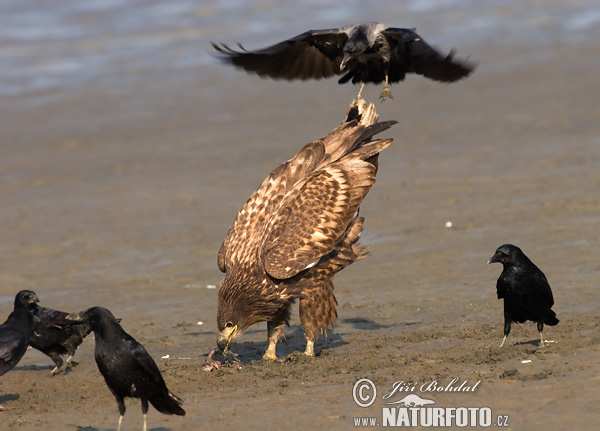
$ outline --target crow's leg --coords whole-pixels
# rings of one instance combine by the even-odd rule
[[[51,376],[57,375],[61,373],[66,369],[67,365],[59,354],[52,352],[54,353],[49,353],[48,356],[52,359],[55,364],[55,368],[51,371]]]
[[[121,427],[122,420],[126,410],[126,407],[124,402],[124,398],[119,396],[115,396],[117,401],[118,406],[120,415],[118,423],[118,431],[120,431]]]
[[[358,94],[356,98],[357,100],[362,98],[362,92],[364,88],[365,84],[364,82],[360,84],[362,85],[361,86],[359,90]]]
[[[504,330],[504,337],[502,342],[500,346],[500,348],[502,348],[510,332],[511,328],[511,320],[505,317]]]
[[[543,335],[543,323],[541,322],[537,322],[537,327],[540,337],[540,347],[545,347],[545,343]]]
[[[143,398],[142,399],[142,403],[143,421],[143,431],[147,431],[147,413],[149,408],[148,401],[147,399]]]
[[[385,79],[385,84],[383,89],[380,95],[380,98],[381,102],[382,102],[388,98],[393,99],[393,96],[389,88],[388,75],[386,72]]]

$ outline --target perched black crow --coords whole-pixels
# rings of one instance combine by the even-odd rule
[[[51,358],[55,364],[55,368],[51,371],[51,375],[56,375],[61,373],[69,366],[70,360],[85,337],[91,332],[91,327],[86,323],[70,324],[65,324],[65,317],[69,314],[48,308],[38,306],[39,299],[34,291],[28,290],[23,290],[16,295],[14,306],[15,310],[20,309],[27,309],[40,319],[33,324],[31,337],[29,343],[34,348],[40,351]],[[62,355],[69,355],[65,362]]]
[[[186,415],[181,406],[183,401],[169,391],[155,362],[142,345],[124,331],[110,311],[101,307],[93,307],[83,312],[71,315],[66,318],[78,321],[88,322],[95,334],[95,357],[99,370],[104,377],[107,385],[117,401],[120,414],[118,425],[119,431],[125,410],[124,397],[133,397],[141,399],[144,422],[144,430],[146,430],[146,418],[149,402],[161,413],[167,414]]]
[[[266,48],[252,52],[246,50],[240,45],[241,51],[237,51],[224,44],[219,45],[212,43],[213,47],[221,54],[223,60],[247,71],[276,79],[295,80],[318,79],[330,77],[334,75],[344,75],[338,80],[340,84],[351,80],[354,84],[361,82],[361,88],[356,98],[360,98],[364,84],[368,82],[379,83],[385,81],[385,86],[380,96],[382,100],[392,96],[388,84],[404,81],[406,73],[415,73],[437,81],[454,82],[467,76],[474,70],[474,65],[453,58],[453,50],[446,57],[430,46],[414,31],[410,29],[388,27],[375,22],[367,22],[335,29],[319,30],[310,30],[295,37]]]
[[[25,353],[27,349],[30,337],[32,325],[35,318],[30,311],[19,309],[12,312],[4,323],[0,327],[0,376],[4,374],[15,367]]]
[[[555,313],[551,308],[554,303],[552,292],[549,284],[543,272],[516,246],[509,244],[504,244],[498,248],[487,264],[498,262],[503,263],[503,270],[497,282],[497,293],[498,299],[504,298],[504,337],[500,347],[503,346],[510,331],[512,322],[522,323],[528,320],[537,323],[537,328],[540,334],[541,346],[545,344],[542,331],[544,324],[553,326],[559,323]]]

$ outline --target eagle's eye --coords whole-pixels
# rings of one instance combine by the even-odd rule
[[[225,328],[229,328],[233,327],[233,323],[230,321],[225,324]]]

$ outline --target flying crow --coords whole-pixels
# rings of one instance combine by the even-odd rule
[[[64,371],[68,366],[73,355],[83,340],[91,331],[90,327],[87,323],[70,324],[64,320],[68,313],[63,312],[39,306],[36,304],[40,301],[35,292],[28,290],[22,290],[16,296],[14,306],[15,309],[23,309],[30,310],[33,314],[39,318],[39,321],[33,324],[32,332],[29,344],[34,348],[40,351],[51,358],[55,364],[55,368],[51,371],[51,375],[57,375]],[[65,362],[62,355],[69,355]]]
[[[126,408],[124,402],[124,397],[132,397],[141,399],[144,422],[143,430],[147,430],[146,419],[149,402],[161,413],[167,414],[186,415],[181,406],[183,401],[169,391],[155,362],[142,345],[127,333],[123,329],[110,311],[101,307],[93,307],[83,312],[70,315],[66,319],[88,322],[95,334],[95,357],[99,370],[104,377],[107,385],[116,399],[120,414],[118,425],[119,431]]]
[[[437,81],[454,82],[467,76],[474,70],[474,65],[461,60],[453,59],[454,51],[445,56],[429,45],[413,29],[395,28],[374,22],[367,22],[335,29],[319,30],[311,30],[269,47],[256,51],[248,51],[240,45],[241,51],[235,50],[224,44],[219,45],[212,43],[213,47],[220,53],[223,60],[247,71],[275,79],[300,80],[327,78],[336,75],[344,75],[337,81],[341,84],[351,80],[353,84],[362,83],[357,98],[360,98],[365,83],[372,82],[376,84],[386,81],[380,96],[383,102],[387,97],[393,98],[389,89],[389,83],[404,81],[406,73],[415,73]]]
[[[31,332],[32,325],[35,318],[30,311],[19,309],[12,312],[4,323],[0,327],[0,376],[4,374],[15,367],[25,353],[27,348]]]
[[[542,331],[544,324],[553,326],[559,323],[555,313],[551,308],[554,303],[552,292],[549,284],[543,272],[516,246],[509,244],[504,244],[498,248],[488,263],[499,262],[503,264],[503,270],[497,282],[497,293],[498,299],[504,298],[504,337],[500,347],[503,346],[510,331],[512,322],[522,323],[528,320],[537,323],[537,328],[540,334],[541,346],[545,344]]]

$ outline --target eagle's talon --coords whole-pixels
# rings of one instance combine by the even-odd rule
[[[278,359],[276,355],[272,353],[268,352],[265,352],[265,353],[262,357],[263,360],[270,360],[277,361]]]
[[[305,355],[311,357],[315,357],[314,346],[314,341],[308,340],[307,339],[307,343],[306,348],[304,352]]]

